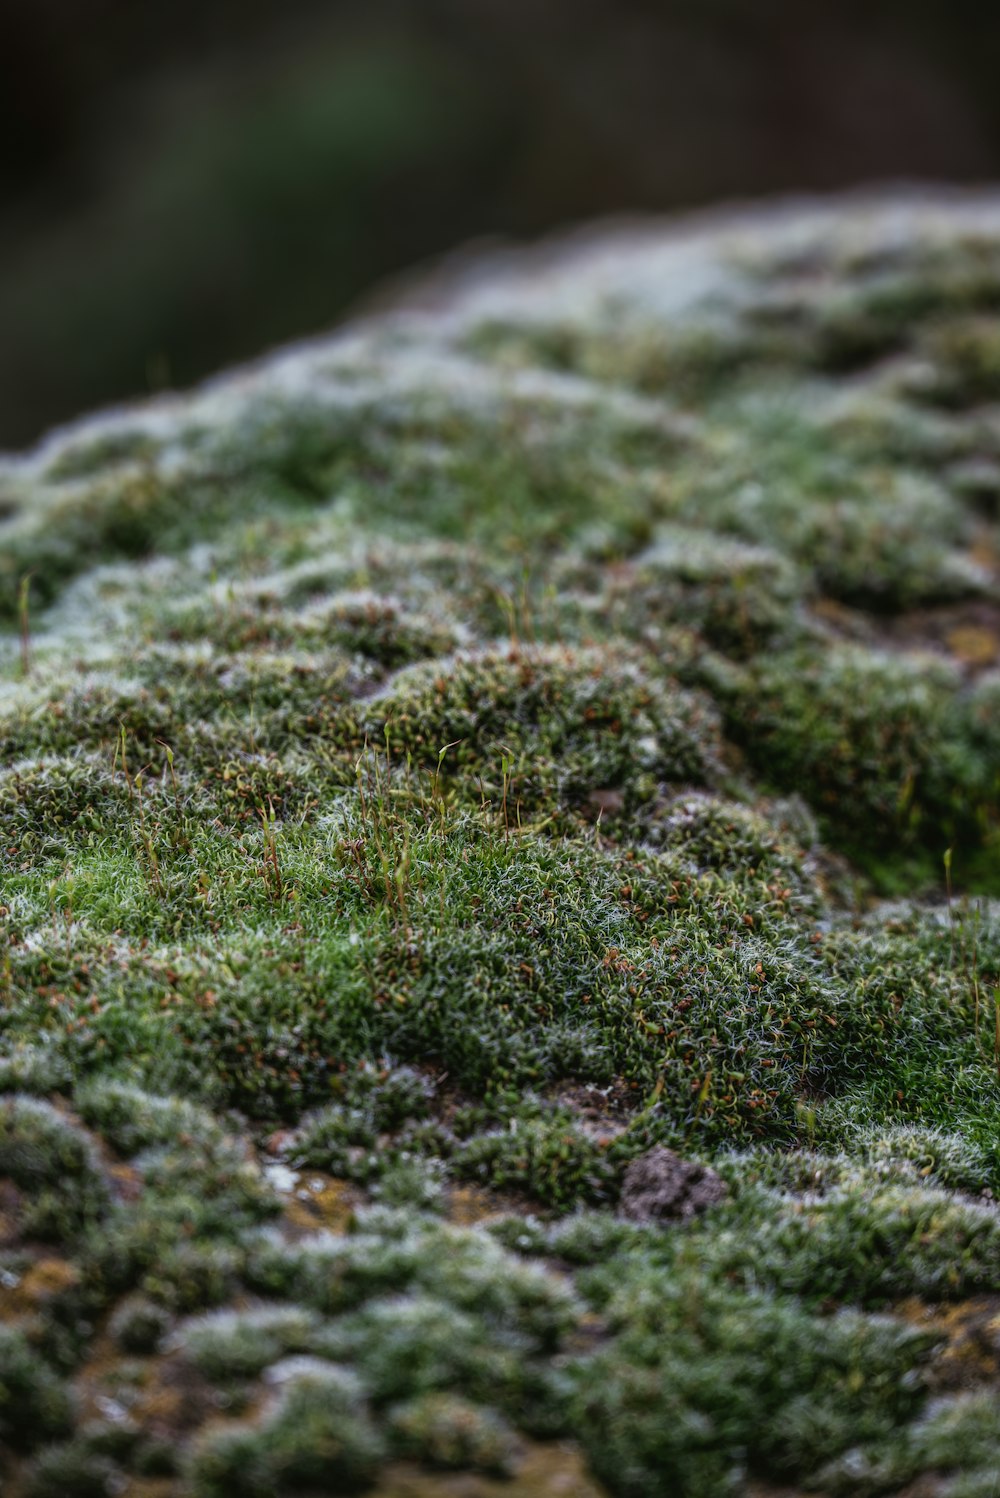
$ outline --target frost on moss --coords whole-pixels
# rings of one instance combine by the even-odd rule
[[[744,1494],[754,1482],[888,1493],[931,1480],[976,1493],[998,1462],[990,1377],[935,1404],[950,1358],[904,1319],[996,1289],[1000,1116],[996,1016],[1000,979],[1000,360],[1000,212],[992,199],[847,201],[578,243],[457,287],[431,312],[401,312],[184,396],[85,422],[0,465],[0,1443],[0,1479],[34,1492],[117,1490],[159,1472],[179,1495],[363,1490],[391,1463],[519,1474],[537,1440],[574,1442],[609,1493]],[[629,1164],[658,1146],[714,1168],[729,1191],[704,1214],[666,1228],[615,1214]],[[104,1381],[146,1389],[117,1433],[88,1416]]]
[[[443,749],[442,772],[447,782],[456,773],[479,790],[480,798],[509,782],[505,796],[511,821],[517,821],[520,806],[529,817],[564,806],[588,809],[593,817],[608,804],[618,813],[633,813],[665,786],[702,784],[713,775],[717,746],[716,725],[711,707],[690,693],[646,675],[639,664],[622,653],[539,650],[530,649],[454,660],[401,672],[377,706],[390,745],[432,766]]]
[[[344,1492],[359,1491],[370,1485],[385,1447],[366,1414],[361,1391],[352,1379],[333,1367],[307,1365],[300,1370],[289,1368],[287,1385],[274,1408],[255,1426],[206,1436],[194,1454],[191,1475],[194,1492],[201,1498],[237,1498],[263,1498],[272,1493],[309,1493],[321,1488]]]
[[[22,1227],[27,1234],[60,1240],[71,1239],[86,1224],[102,1218],[108,1209],[109,1191],[91,1142],[50,1104],[38,1099],[14,1095],[0,1102],[0,1173],[23,1192]]]
[[[867,860],[904,859],[918,851],[940,860],[946,848],[957,846],[984,865],[987,879],[1000,850],[1000,805],[996,765],[997,729],[953,669],[932,658],[916,658],[843,646],[766,660],[737,688],[730,712],[731,732],[742,741],[760,774],[780,789],[804,793],[840,843]]]
[[[392,1431],[394,1444],[401,1455],[419,1459],[433,1467],[481,1470],[503,1476],[510,1475],[517,1448],[516,1440],[509,1426],[491,1410],[484,1410],[457,1396],[428,1395],[396,1408],[393,1414]]]

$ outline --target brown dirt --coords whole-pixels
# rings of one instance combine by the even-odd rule
[[[623,1216],[633,1221],[646,1222],[686,1219],[706,1209],[723,1198],[727,1189],[721,1178],[707,1166],[684,1160],[666,1147],[657,1146],[630,1163],[624,1173],[619,1209]]]
[[[581,1453],[570,1443],[526,1443],[515,1473],[509,1478],[496,1478],[474,1473],[430,1474],[408,1464],[394,1464],[387,1469],[381,1482],[370,1494],[370,1498],[605,1498],[606,1491],[588,1475]]]

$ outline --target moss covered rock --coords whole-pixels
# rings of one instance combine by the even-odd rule
[[[13,1494],[118,1491],[152,1477],[174,1494],[303,1495],[534,1471],[540,1441],[568,1442],[609,1494],[741,1495],[777,1483],[822,1492],[986,1492],[1000,1462],[995,1359],[962,1360],[946,1331],[971,1297],[986,1320],[1000,1273],[1000,338],[1000,206],[990,197],[847,199],[586,237],[511,259],[413,305],[190,393],[82,422],[0,467],[0,1465]],[[712,1188],[696,1211],[635,1213],[627,1187],[664,1161]]]

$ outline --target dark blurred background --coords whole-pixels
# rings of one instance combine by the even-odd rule
[[[726,198],[885,179],[986,180],[1000,176],[1000,5],[891,0],[326,0],[0,0],[0,446],[24,445],[49,425],[94,405],[178,385],[281,341],[327,327],[370,295],[383,279],[478,236],[522,237],[608,212],[673,209]]]

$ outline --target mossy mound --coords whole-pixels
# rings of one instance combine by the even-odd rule
[[[996,1314],[1000,1264],[1000,206],[972,197],[839,202],[594,238],[501,267],[430,309],[402,312],[193,393],[80,424],[0,467],[0,1474],[13,1494],[279,1495],[432,1490],[456,1471],[484,1495],[497,1485],[724,1498],[789,1483],[820,1494],[990,1491],[1000,1459],[999,1367],[985,1331],[968,1357],[947,1317]],[[625,1172],[670,1152],[717,1171],[704,1214],[638,1223],[617,1212]]]

